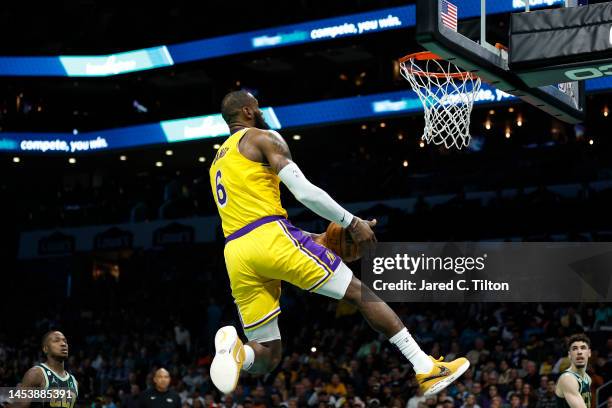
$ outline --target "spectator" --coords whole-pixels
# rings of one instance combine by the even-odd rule
[[[466,399],[466,400],[462,406],[461,404],[461,408],[480,408],[480,406],[476,404],[476,399],[474,395],[475,394],[469,394]]]
[[[536,395],[540,398],[548,392],[548,384],[549,378],[545,375],[540,377],[540,381],[539,386],[536,391]]]
[[[411,397],[408,401],[405,408],[418,408],[420,403],[422,403],[426,401],[426,397],[425,397],[420,389],[417,389],[417,391],[414,396]]]
[[[195,366],[191,365],[188,369],[187,373],[182,380],[184,384],[185,384],[189,391],[193,391],[201,386],[204,382],[204,378],[198,369],[196,370]]]
[[[190,333],[181,323],[177,323],[177,324],[174,328],[175,338],[176,344],[182,353],[188,352],[187,353],[191,352],[191,337]]]
[[[506,400],[511,401],[511,397],[514,395],[518,395],[519,397],[522,395],[523,385],[523,380],[520,378],[515,378],[513,384],[513,388],[510,390],[506,396]]]
[[[510,402],[510,408],[524,408],[521,403],[521,398],[519,394],[514,393],[511,395]]]
[[[140,402],[140,388],[138,384],[132,384],[130,388],[130,394],[124,395],[121,401],[121,408],[139,408]]]
[[[327,394],[332,395],[337,398],[346,396],[347,392],[345,384],[340,380],[340,376],[337,374],[333,374],[330,383],[326,385],[325,390]]]
[[[524,382],[530,384],[532,388],[536,387],[540,385],[540,380],[538,372],[536,363],[533,361],[528,361],[526,367],[526,375],[524,378]]]
[[[538,399],[530,383],[524,383],[522,387],[521,396],[521,406],[528,408],[535,408],[537,404]]]
[[[535,408],[556,408],[557,404],[555,392],[556,383],[552,380],[548,380],[547,385],[546,392],[539,398]],[[586,407],[589,408],[591,407]]]
[[[482,398],[482,407],[485,408],[491,408],[493,401],[496,397],[500,397],[500,404],[504,402],[501,399],[501,397],[498,391],[498,389],[496,385],[489,385],[487,389],[487,395]]]
[[[472,366],[476,366],[479,361],[480,361],[482,357],[488,357],[490,353],[489,351],[485,349],[485,343],[482,338],[478,338],[474,340],[474,348],[467,353],[466,357],[470,362]]]

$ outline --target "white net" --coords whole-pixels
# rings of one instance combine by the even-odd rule
[[[418,95],[424,107],[425,117],[425,127],[422,139],[429,143],[442,144],[447,148],[455,147],[459,149],[468,146],[471,138],[469,130],[470,126],[470,116],[475,98],[481,88],[481,80],[477,76],[465,72],[451,62],[432,58],[432,53],[425,57],[418,57],[426,53],[419,53],[400,62],[401,73],[410,83],[412,88]]]
[[[580,86],[578,82],[570,82],[566,83],[561,83],[557,84],[558,89],[562,92],[566,94],[571,100],[575,108],[578,109],[580,105],[579,96],[579,86]]]

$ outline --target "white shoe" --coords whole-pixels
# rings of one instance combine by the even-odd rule
[[[215,336],[215,348],[216,352],[210,368],[210,375],[214,384],[219,390],[225,394],[233,392],[236,387],[245,358],[245,353],[242,341],[239,339],[236,329],[232,326],[225,326],[218,330]]]

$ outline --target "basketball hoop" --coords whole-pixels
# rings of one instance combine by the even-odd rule
[[[455,146],[459,149],[468,146],[471,138],[469,131],[470,121],[470,116],[475,98],[481,86],[481,79],[475,75],[462,70],[450,61],[446,61],[431,52],[420,52],[405,56],[399,60],[402,76],[408,80],[412,88],[416,92],[424,107],[425,115],[425,127],[422,139],[429,143],[437,145],[443,144],[447,148]]]

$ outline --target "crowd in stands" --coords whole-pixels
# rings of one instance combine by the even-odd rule
[[[435,397],[424,397],[419,393],[410,364],[386,340],[371,329],[352,306],[288,288],[283,292],[280,324],[283,335],[284,357],[278,368],[270,375],[257,377],[244,374],[235,393],[223,396],[212,385],[208,371],[212,356],[212,339],[216,328],[226,324],[239,325],[233,305],[226,291],[210,283],[197,288],[203,297],[192,297],[182,281],[161,280],[154,283],[140,283],[140,291],[126,283],[113,280],[84,290],[82,305],[75,309],[76,299],[55,301],[49,309],[31,313],[33,320],[12,331],[0,332],[0,386],[15,386],[29,367],[42,358],[39,337],[50,328],[60,328],[68,338],[71,353],[65,367],[77,377],[80,389],[78,406],[102,408],[139,407],[139,395],[152,384],[153,372],[162,366],[171,374],[171,386],[180,395],[183,408],[221,407],[379,407],[436,408],[553,408],[556,402],[552,392],[557,375],[569,366],[564,338],[573,333],[585,331],[592,337],[592,353],[588,369],[594,390],[612,378],[612,308],[607,304],[451,304],[423,304],[397,303],[392,305],[423,349],[436,358],[442,356],[450,360],[462,355],[470,359],[471,367],[459,381]],[[177,297],[182,289],[186,292],[183,299]],[[87,290],[97,293],[94,300]]]

